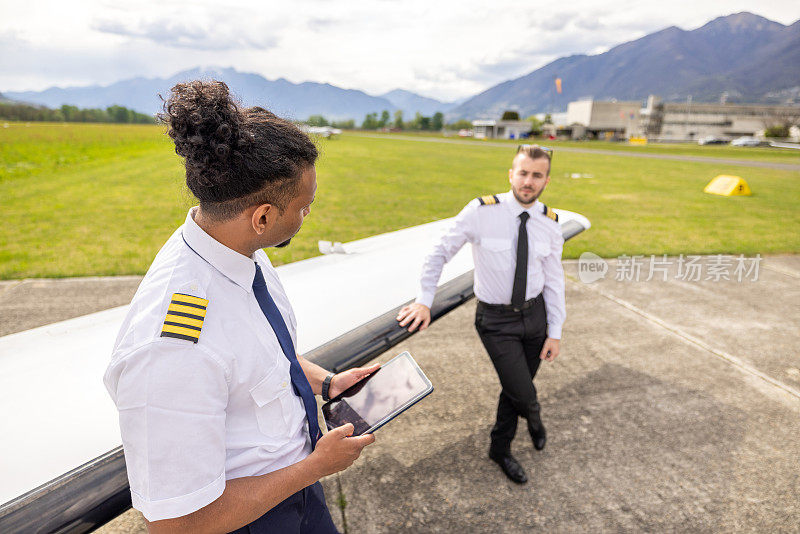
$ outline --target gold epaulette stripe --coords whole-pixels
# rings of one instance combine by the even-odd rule
[[[205,308],[209,301],[198,297],[178,293],[174,293],[172,297],[172,302],[185,304],[199,306]]]
[[[165,323],[169,322],[177,325],[195,327],[199,329],[202,328],[203,322],[203,318],[190,318],[183,315],[179,315],[171,313],[168,313],[165,320]]]
[[[480,197],[478,198],[480,205],[492,205],[497,204],[500,202],[497,196],[495,195],[488,195],[486,196]]]
[[[543,211],[546,217],[550,218],[556,222],[558,222],[558,215],[555,211],[548,207],[548,206],[544,205],[544,209]]]
[[[208,300],[193,296],[179,293],[174,293],[171,299],[161,332],[161,337],[170,337],[189,341],[197,343],[204,322]]]
[[[168,311],[171,312],[181,312],[200,317],[204,318],[206,313],[206,309],[181,304],[177,304],[173,302],[169,304]]]
[[[200,315],[193,313],[188,313],[177,311],[168,311],[168,313],[177,316],[186,317],[192,319],[198,319],[202,321],[205,318],[201,315]]]
[[[180,339],[197,343],[199,340],[199,331],[172,325],[163,324],[160,337],[166,337]]]

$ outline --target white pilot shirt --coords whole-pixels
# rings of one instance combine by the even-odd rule
[[[564,240],[560,225],[543,213],[543,204],[537,200],[530,208],[524,209],[510,191],[496,195],[500,202],[492,205],[481,205],[478,199],[471,201],[456,217],[453,223],[425,260],[421,278],[421,290],[415,302],[431,307],[443,267],[461,248],[467,242],[471,243],[474,263],[474,292],[477,299],[488,304],[510,304],[516,263],[516,247],[520,221],[518,217],[522,211],[529,211],[530,217],[526,224],[529,254],[526,293],[526,301],[543,293],[547,315],[548,337],[560,340],[563,323],[566,317],[564,272],[561,261]]]
[[[259,306],[252,289],[256,259],[262,270],[268,287],[296,345],[296,320],[280,281],[266,254],[260,249],[250,259],[219,243],[194,223],[192,207],[184,223],[162,247],[138,289],[117,338],[110,363],[104,377],[106,387],[117,407],[133,506],[151,521],[188,515],[219,498],[228,479],[265,474],[296,463],[312,452],[302,399],[293,392],[288,362],[270,325]],[[206,312],[196,341],[161,336],[167,314],[175,293],[191,296],[182,299],[201,304],[206,300]]]

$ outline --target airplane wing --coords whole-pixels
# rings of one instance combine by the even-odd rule
[[[778,148],[796,149],[800,149],[800,143],[782,142],[771,141],[769,144],[770,146]]]
[[[3,533],[27,530],[32,521],[43,522],[47,516],[53,531],[70,525],[69,531],[82,532],[106,522],[131,506],[120,445],[118,414],[101,381],[120,325],[127,312],[127,305],[0,337],[0,405],[6,408],[0,422],[0,473],[0,529]],[[332,253],[278,267],[279,276],[293,305],[298,324],[298,352],[329,368],[340,370],[372,358],[411,334],[398,327],[393,319],[397,309],[416,296],[419,272],[425,256],[452,220],[446,219],[331,247]],[[442,305],[439,292],[433,309],[436,318],[471,297],[472,255],[466,246],[445,266],[439,285],[453,293],[448,304]],[[556,210],[566,240],[591,226],[584,216],[563,210]],[[97,507],[107,505],[104,513],[97,517]],[[79,499],[82,503],[81,512],[73,504]],[[74,490],[79,479],[84,490]]]

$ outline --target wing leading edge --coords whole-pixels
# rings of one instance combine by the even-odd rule
[[[16,438],[0,442],[0,457],[30,461],[7,461],[0,485],[0,530],[10,532],[46,522],[49,531],[76,524],[76,532],[98,527],[130,507],[116,411],[101,382],[119,325],[127,313],[128,305],[9,335],[0,338],[0,405],[27,407],[23,410],[9,410],[0,423],[0,434]],[[298,351],[326,366],[339,370],[366,362],[407,337],[393,319],[398,309],[417,294],[418,269],[409,269],[408,265],[420,265],[431,246],[445,230],[450,218],[343,244],[346,254],[328,254],[277,268],[298,317]],[[436,319],[472,297],[472,258],[466,246],[446,265],[432,313]],[[589,228],[591,223],[582,215],[564,210],[557,210],[565,241]],[[346,303],[348,314],[332,313]],[[30,384],[46,385],[34,389]]]

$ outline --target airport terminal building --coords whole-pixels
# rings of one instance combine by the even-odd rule
[[[800,106],[748,104],[712,103],[693,103],[690,98],[687,102],[664,102],[658,97],[651,94],[643,108],[639,102],[598,101],[587,99],[569,103],[566,114],[553,114],[554,125],[548,125],[546,133],[556,136],[577,139],[590,138],[594,139],[619,140],[635,137],[645,137],[654,141],[692,141],[711,136],[729,140],[742,136],[760,136],[767,127],[785,124],[800,125]]]
[[[661,102],[660,98],[651,95],[641,113],[641,133],[649,138],[668,141],[675,140],[695,140],[709,136],[731,139],[741,136],[753,136],[769,127],[786,123],[797,125],[800,121],[800,107],[794,106],[716,103],[693,103],[690,99],[685,102]]]
[[[626,138],[637,135],[640,127],[640,119],[641,103],[637,101],[605,101],[582,100],[568,103],[567,116],[567,123],[570,127],[570,137],[575,138],[615,139]]]

